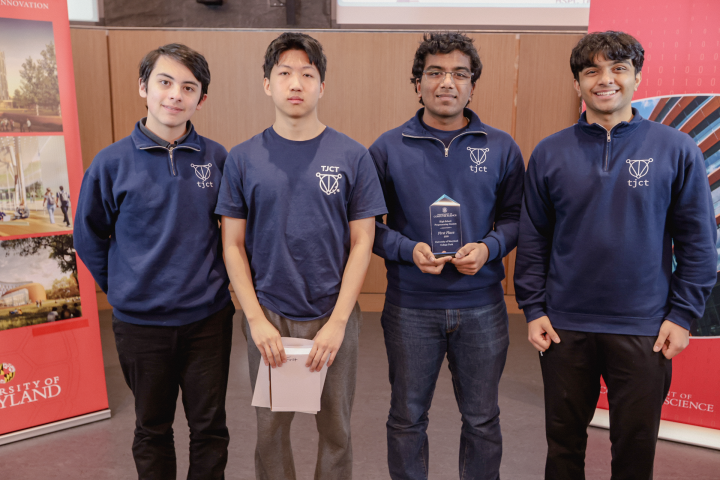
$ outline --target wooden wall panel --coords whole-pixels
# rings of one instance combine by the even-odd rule
[[[469,107],[476,112],[484,123],[509,133],[515,136],[515,105],[517,89],[518,61],[520,39],[519,35],[509,34],[472,34],[483,64],[483,70],[480,79],[477,83],[474,95]]]
[[[110,80],[107,45],[107,30],[79,29],[73,28],[71,32],[71,38],[74,62],[73,61],[77,98],[77,103],[83,163],[85,170],[89,166],[95,155],[101,150],[113,142],[112,122],[112,107],[110,91]]]
[[[266,46],[278,33],[270,32],[112,30],[109,37],[115,129],[116,138],[121,138],[130,132],[135,122],[145,114],[144,103],[137,93],[137,66],[144,53],[155,46],[175,41],[184,43],[204,53],[210,65],[213,79],[209,91],[209,100],[194,118],[200,132],[212,132],[212,137],[229,148],[270,126],[275,115],[272,104],[262,91],[262,59]],[[409,33],[347,32],[310,32],[324,44],[328,60],[325,97],[320,102],[319,113],[321,121],[368,146],[382,133],[403,123],[420,108],[410,83],[412,59],[421,35]],[[507,131],[511,131],[516,63],[516,35],[474,35],[484,64],[484,70],[471,105],[487,123]]]
[[[573,79],[569,64],[571,50],[583,35],[576,34],[571,35],[549,34],[525,34],[520,36],[519,74],[518,81],[516,140],[522,151],[526,163],[538,142],[547,136],[575,123],[579,116],[580,101],[572,83]]]

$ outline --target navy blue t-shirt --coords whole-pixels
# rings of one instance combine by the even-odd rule
[[[362,145],[329,127],[318,136],[308,141],[292,141],[279,136],[272,127],[231,149],[226,162],[215,214],[247,220],[245,248],[249,259],[254,285],[260,304],[274,312],[292,320],[309,321],[329,315],[335,306],[350,248],[349,222],[387,213],[381,188],[372,158]]]

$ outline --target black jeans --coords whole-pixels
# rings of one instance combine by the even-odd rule
[[[228,453],[229,434],[226,425],[225,402],[228,378],[233,324],[234,307],[231,302],[227,307],[202,320],[181,327],[143,326],[123,322],[113,316],[113,328],[121,366],[125,379],[135,398],[136,426],[132,450],[140,480],[171,480],[176,478],[176,460],[172,425],[174,420],[178,391],[182,389],[182,399],[190,431],[190,466],[187,479],[223,479]]]
[[[68,227],[71,224],[68,216],[69,204],[63,205],[61,203],[61,212],[62,210],[64,216],[63,220],[66,224]]]
[[[657,337],[591,333],[555,329],[562,343],[554,344],[540,357],[544,386],[546,429],[548,448],[545,475],[546,480],[566,479],[576,480],[585,478],[584,463],[587,440],[587,428],[594,414],[600,391],[600,375],[605,380],[608,390],[612,463],[611,464],[612,480],[628,479],[637,480],[652,479],[654,458],[662,406],[670,387],[673,363],[652,349]]]

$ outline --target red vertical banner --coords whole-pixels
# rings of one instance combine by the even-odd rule
[[[715,206],[716,223],[720,223],[720,73],[717,68],[720,63],[720,4],[717,0],[687,1],[667,0],[591,0],[589,32],[617,30],[631,34],[641,42],[645,50],[645,63],[642,69],[642,82],[635,95],[633,105],[643,117],[671,126],[690,135],[702,151]],[[708,302],[704,316],[695,322],[689,347],[673,360],[673,377],[671,389],[663,409],[662,419],[670,421],[720,430],[720,288],[717,283]],[[598,407],[607,409],[608,405],[604,383]]]
[[[72,230],[73,215],[83,175],[69,24],[66,0],[21,1],[17,0],[0,0],[0,444],[24,437],[18,434],[32,427],[49,426],[44,431],[56,430],[59,421],[75,418],[77,424],[99,412],[93,419],[109,416],[94,280],[74,252]]]

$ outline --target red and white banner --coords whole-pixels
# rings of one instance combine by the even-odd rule
[[[631,34],[641,42],[645,50],[645,61],[642,71],[642,82],[635,95],[633,104],[645,118],[665,124],[689,134],[702,150],[715,206],[716,220],[720,223],[720,74],[718,70],[720,52],[720,3],[716,0],[688,1],[666,0],[591,0],[589,32],[617,30]],[[689,347],[673,360],[673,377],[671,389],[663,409],[662,419],[675,422],[720,430],[720,307],[720,286],[716,285],[703,317],[694,324]],[[598,407],[608,409],[605,384]]]
[[[36,1],[0,0],[0,444],[22,437],[16,434],[28,428],[49,425],[48,432],[58,421],[108,410],[94,280],[75,254],[72,233],[72,219],[83,175],[69,24],[66,0],[46,0]]]

